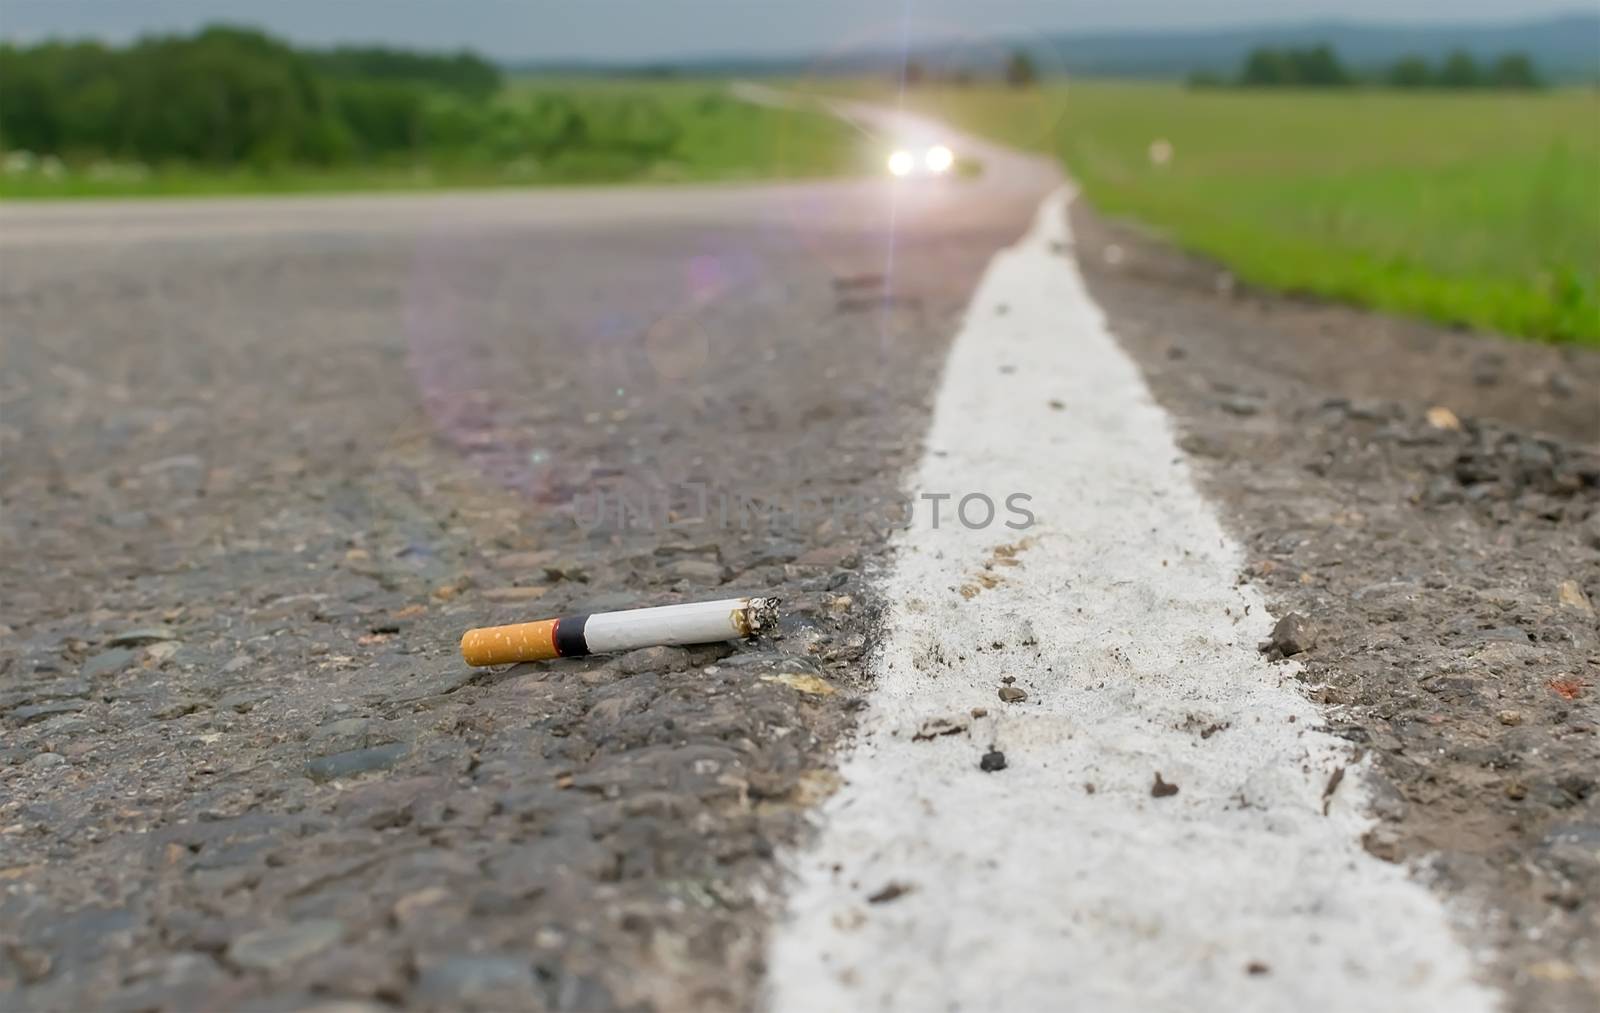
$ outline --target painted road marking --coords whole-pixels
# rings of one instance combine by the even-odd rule
[[[855,747],[840,768],[846,785],[824,807],[819,841],[793,861],[790,915],[775,929],[769,955],[769,1002],[777,1012],[835,1010],[1434,1010],[1461,1013],[1494,1008],[1494,994],[1472,981],[1470,956],[1452,934],[1446,908],[1422,885],[1361,849],[1366,798],[1359,768],[1343,778],[1323,809],[1333,772],[1352,763],[1349,744],[1317,730],[1322,717],[1297,689],[1290,666],[1267,664],[1255,650],[1272,623],[1256,590],[1234,584],[1244,557],[1198,492],[1165,416],[1107,329],[1072,260],[1064,190],[1045,201],[1031,234],[990,264],[950,354],[913,492],[1029,493],[1038,524],[1026,531],[964,528],[947,509],[937,530],[924,519],[898,537],[877,683]],[[935,718],[969,725],[965,733],[916,737]],[[979,760],[992,746],[1006,756],[1006,770],[982,772]],[[1007,675],[1028,699],[1007,705],[997,697]]]

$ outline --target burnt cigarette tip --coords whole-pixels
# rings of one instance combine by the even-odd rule
[[[776,597],[756,597],[750,599],[747,611],[748,623],[751,634],[756,635],[771,631],[777,626],[779,615],[777,610],[781,600]]]

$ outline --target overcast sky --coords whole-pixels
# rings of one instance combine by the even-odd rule
[[[0,0],[0,36],[28,41],[47,36],[92,36],[119,41],[150,31],[186,30],[211,21],[253,24],[302,42],[374,41],[429,48],[470,47],[500,58],[549,60],[640,59],[707,54],[819,54],[860,44],[887,43],[899,39],[902,20],[908,13],[913,37],[975,36],[1096,29],[1196,28],[1334,18],[1367,21],[1495,21],[1595,8],[1593,0]]]

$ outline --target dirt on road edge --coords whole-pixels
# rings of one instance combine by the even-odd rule
[[[1177,251],[1142,230],[1106,220],[1079,201],[1071,211],[1078,261],[1115,334],[1140,364],[1156,397],[1174,416],[1183,448],[1250,557],[1243,580],[1258,583],[1280,617],[1299,616],[1266,651],[1302,662],[1306,693],[1325,707],[1331,729],[1375,755],[1380,802],[1366,848],[1385,860],[1408,863],[1452,901],[1467,944],[1486,955],[1488,974],[1518,1012],[1600,1008],[1600,740],[1600,644],[1594,603],[1600,596],[1600,352],[1524,344],[1243,288],[1223,268]]]

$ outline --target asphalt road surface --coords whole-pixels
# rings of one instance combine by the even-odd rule
[[[1342,1006],[1588,1008],[1600,988],[1596,710],[1600,533],[1596,359],[1247,293],[1214,270],[1065,203],[1047,164],[987,148],[980,180],[897,187],[884,181],[478,194],[0,207],[0,1007],[27,1009],[705,1009],[874,1007],[944,994],[965,1009],[1078,995],[1098,1008]],[[784,598],[780,637],[475,672],[455,654],[462,629],[493,622],[745,593]],[[1038,496],[1039,531],[941,526],[907,492]],[[1328,908],[1341,891],[1407,917],[1397,928]],[[1274,637],[1268,612],[1306,617],[1300,642]],[[1215,861],[1244,840],[1272,861]],[[1177,600],[1186,635],[1161,630]]]

